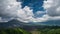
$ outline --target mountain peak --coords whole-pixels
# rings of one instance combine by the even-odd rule
[[[14,19],[9,21],[8,22],[12,23],[10,22],[17,23],[21,23],[21,21],[16,20],[18,19]]]

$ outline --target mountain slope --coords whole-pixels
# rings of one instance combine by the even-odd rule
[[[14,19],[10,21],[5,23],[0,23],[0,28],[4,28],[5,26],[5,28],[10,27],[22,27],[23,26],[23,22],[21,22],[17,20],[14,20]]]
[[[60,26],[60,20],[49,20],[51,21],[40,22],[36,24],[43,25],[52,25],[57,26],[55,25]]]
[[[30,22],[32,23],[25,23],[14,19],[10,21],[5,23],[0,23],[0,28],[8,28],[19,27],[23,28],[28,27],[33,27],[37,25],[37,26],[41,25],[48,25],[49,26],[50,25],[55,26],[57,26],[55,25],[60,26],[60,20],[52,20],[44,22],[34,23]],[[41,27],[42,26],[40,26],[40,27]]]

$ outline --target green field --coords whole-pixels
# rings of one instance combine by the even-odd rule
[[[2,28],[1,30],[0,28],[0,34],[60,34],[60,28],[48,28],[40,29],[36,29],[29,31],[23,30],[25,29],[17,28],[10,28],[6,29]]]

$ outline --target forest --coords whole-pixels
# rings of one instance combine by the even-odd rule
[[[1,28],[0,30],[0,34],[60,34],[60,27],[54,26],[56,27],[49,27],[41,28],[37,28],[33,30],[28,31],[24,29],[18,27],[16,28],[8,28],[4,29],[6,28]]]

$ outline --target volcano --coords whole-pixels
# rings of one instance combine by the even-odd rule
[[[7,22],[2,23],[4,22],[0,23],[0,28],[4,28],[13,27],[22,27],[23,26],[23,22],[21,22],[15,19],[12,20]]]

